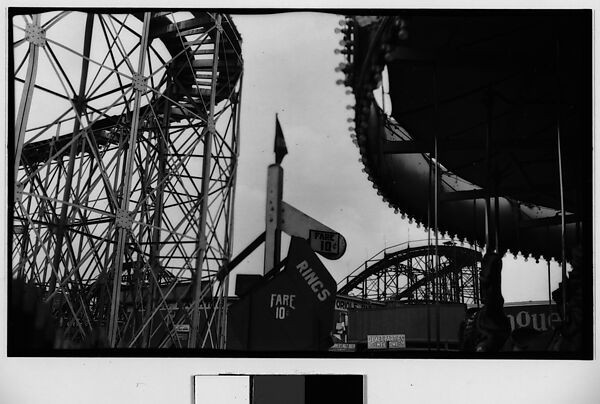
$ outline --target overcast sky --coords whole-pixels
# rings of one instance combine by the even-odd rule
[[[322,259],[334,278],[339,281],[384,248],[405,242],[425,239],[428,235],[423,229],[394,213],[381,199],[363,172],[358,150],[351,141],[354,97],[346,93],[348,89],[335,83],[344,76],[334,70],[345,59],[334,52],[343,36],[334,32],[343,16],[323,13],[290,12],[266,15],[234,15],[233,19],[243,38],[244,75],[241,120],[241,146],[236,195],[234,238],[234,256],[264,231],[266,175],[268,165],[274,162],[273,144],[275,129],[275,113],[279,114],[289,153],[283,160],[285,201],[344,235],[348,244],[346,254],[337,261]],[[546,262],[536,265],[509,257],[504,260],[503,282],[505,298],[509,301],[542,300],[548,297]],[[262,273],[264,248],[261,247],[236,269],[235,273]],[[78,67],[77,57],[63,51],[66,68]],[[552,263],[552,289],[558,285],[560,270],[558,264]],[[50,107],[62,111],[66,106],[55,101],[45,103],[46,113]],[[65,36],[74,35],[74,30],[54,30]],[[39,74],[40,78],[55,76],[51,74]],[[288,240],[284,239],[284,257]],[[102,49],[93,49],[101,55]]]
[[[335,83],[344,76],[334,70],[344,58],[334,52],[343,36],[334,32],[342,16],[332,14],[295,12],[269,15],[234,15],[233,19],[243,38],[244,73],[241,126],[241,150],[236,193],[234,255],[245,247],[264,230],[265,191],[267,166],[274,162],[273,145],[276,112],[279,116],[289,153],[283,160],[284,176],[284,200],[344,235],[348,243],[347,253],[338,261],[322,260],[336,280],[341,279],[383,248],[406,241],[427,238],[426,232],[398,216],[382,201],[363,172],[358,150],[351,141],[348,121],[355,113],[346,106],[354,104],[353,95],[346,95],[346,88]],[[504,258],[503,289],[506,301],[544,300],[548,297],[546,261],[537,264],[508,256]],[[263,252],[262,246],[233,273],[262,273]],[[560,268],[554,261],[551,266],[552,289],[558,285]]]

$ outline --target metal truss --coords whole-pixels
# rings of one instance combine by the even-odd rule
[[[12,16],[15,108],[14,150],[14,206],[12,224],[12,276],[25,278],[41,287],[62,331],[62,347],[91,347],[91,341],[104,341],[104,347],[225,347],[227,277],[216,274],[227,265],[231,252],[233,205],[238,149],[242,62],[240,36],[228,15],[199,12],[149,12],[129,14],[101,14],[59,11],[32,15]]]
[[[338,286],[338,294],[343,294],[381,302],[394,301],[405,303],[444,302],[475,304],[479,303],[478,276],[480,268],[481,255],[478,251],[454,245],[437,245],[437,253],[439,257],[439,263],[436,270],[435,247],[428,245],[416,247],[411,247],[405,242],[405,248],[392,252],[384,251],[383,256],[367,260],[364,264],[343,280]]]

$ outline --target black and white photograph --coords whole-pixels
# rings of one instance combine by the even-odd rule
[[[551,366],[553,373],[579,363],[597,370],[597,295],[595,209],[596,10],[589,4],[572,8],[510,7],[474,8],[412,7],[382,8],[206,8],[161,6],[7,7],[5,37],[5,237],[4,359],[26,372],[28,360],[43,358],[46,368],[103,363],[100,374],[110,375],[110,367],[150,361],[153,370],[173,368],[176,358],[197,367],[185,374],[185,402],[216,402],[194,387],[213,383],[197,374],[267,374],[273,386],[290,379],[309,397],[318,397],[305,383],[326,386],[333,378],[309,376],[312,362],[325,367],[320,373],[362,379],[360,402],[386,402],[382,392],[393,389],[395,368],[409,377],[397,388],[410,389],[432,367],[474,366],[476,377],[492,385],[495,375],[486,376],[488,364]],[[588,379],[580,378],[572,402],[584,402],[600,392]],[[157,384],[135,383],[128,397],[150,397]],[[245,402],[254,402],[253,381],[239,376]],[[409,401],[429,403],[420,384]],[[225,387],[214,389],[218,397],[238,397]],[[326,402],[302,397],[290,402]],[[513,374],[513,388],[525,383]]]

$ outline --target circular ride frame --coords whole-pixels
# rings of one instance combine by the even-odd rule
[[[242,73],[241,38],[229,15],[200,12],[143,12],[131,14],[101,14],[70,11],[53,11],[35,15],[15,12],[12,16],[13,54],[13,82],[15,110],[12,170],[14,201],[12,220],[12,276],[23,278],[41,288],[63,334],[56,347],[225,348],[228,280],[224,270],[231,255],[234,194],[239,142],[239,119]],[[91,341],[105,341],[94,347]]]

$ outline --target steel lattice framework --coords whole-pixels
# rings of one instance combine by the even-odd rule
[[[338,285],[338,293],[378,301],[395,301],[404,303],[443,302],[477,304],[479,300],[478,281],[481,258],[481,253],[473,249],[452,245],[410,247],[408,243],[405,248],[392,252],[385,251],[382,257],[374,258],[367,261]],[[440,260],[436,264],[436,252]]]
[[[242,67],[241,38],[229,16],[202,12],[148,12],[129,14],[101,14],[59,11],[12,16],[15,108],[14,151],[14,197],[12,275],[26,278],[41,287],[70,345],[84,347],[93,338],[105,338],[108,347],[225,347],[227,277],[219,274],[230,258],[235,175],[237,165]]]

